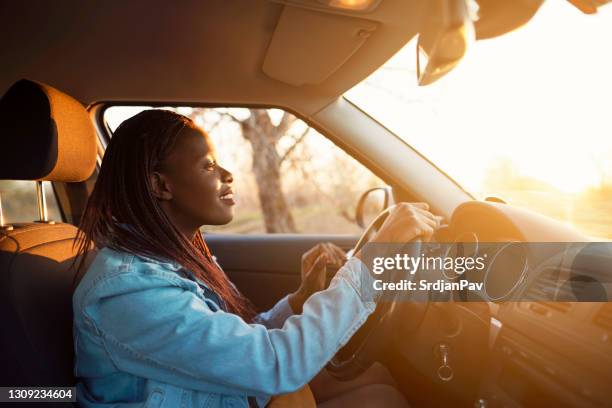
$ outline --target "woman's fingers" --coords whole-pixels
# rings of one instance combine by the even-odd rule
[[[329,256],[327,250],[324,245],[320,243],[315,246],[311,251],[310,258],[311,264],[315,263],[318,258],[322,255],[324,255]]]
[[[415,216],[425,222],[433,228],[435,229],[439,228],[441,217],[435,215],[428,210],[428,205],[425,203],[415,203],[410,205]]]
[[[321,253],[316,259],[307,274],[306,278],[310,285],[312,290],[320,290],[319,286],[324,283],[325,273],[326,269],[326,265],[328,261],[328,257],[326,253]]]
[[[435,226],[433,226],[426,222],[425,222],[420,225],[420,230],[418,230],[416,236],[420,236],[424,238],[427,240],[434,234],[436,229]]]
[[[439,226],[439,222],[440,222],[438,217],[427,211],[420,209],[416,209],[417,213],[423,217],[421,219],[433,228],[437,229]]]
[[[420,236],[427,240],[431,237],[440,224],[440,218],[428,211],[429,206],[425,203],[399,203],[394,207],[385,221],[373,239],[376,242],[407,242],[415,238]]]
[[[415,226],[415,237],[421,237],[427,240],[433,235],[435,231],[438,227],[438,220],[432,214],[427,211],[419,209],[416,209]]]
[[[320,269],[324,269],[325,264],[329,261],[329,256],[325,253],[321,253],[317,258],[313,264],[313,268],[315,271],[319,271]]]
[[[311,261],[315,259],[319,249],[315,246],[303,254],[302,259],[304,261]]]
[[[346,254],[337,246],[329,242],[324,244],[328,253],[329,257],[329,263],[337,266],[341,266],[346,260]]]
[[[417,212],[422,215],[437,221],[438,220],[442,218],[442,217],[435,215],[428,210],[428,209],[417,206],[415,206],[414,209]]]
[[[302,259],[302,279],[309,274],[312,267],[317,258],[323,252],[322,248],[320,244],[318,244],[303,254]]]
[[[347,259],[346,254],[341,248],[333,244],[331,244],[331,246],[334,252],[337,256],[337,258],[336,258],[339,262],[343,264]]]
[[[323,244],[319,243],[312,248],[303,255],[303,259],[304,261],[312,263],[319,255],[325,251]]]

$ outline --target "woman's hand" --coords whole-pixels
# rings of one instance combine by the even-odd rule
[[[342,266],[346,261],[346,254],[337,246],[330,242],[318,244],[303,255],[302,258],[301,277],[302,281],[300,286],[297,291],[290,295],[288,299],[292,310],[297,314],[301,313],[303,303],[314,293],[325,289],[327,266],[338,268]]]
[[[418,237],[428,242],[434,232],[439,228],[442,217],[433,215],[429,210],[428,203],[410,203],[402,202],[394,206],[390,210],[389,215],[374,236],[369,242],[388,243],[406,243]],[[360,252],[356,252],[353,256],[361,258]]]

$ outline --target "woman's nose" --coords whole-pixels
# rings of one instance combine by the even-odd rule
[[[233,177],[232,173],[224,168],[219,166],[219,168],[221,172],[221,178],[224,183],[232,183],[233,181]]]

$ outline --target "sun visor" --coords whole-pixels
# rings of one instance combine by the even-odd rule
[[[377,23],[368,20],[325,13],[295,7],[285,6],[275,30],[266,54],[262,68],[264,73],[269,77],[294,86],[299,86],[309,84],[318,84],[324,81],[348,60],[367,40],[377,27]]]

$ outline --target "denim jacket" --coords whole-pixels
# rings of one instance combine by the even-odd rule
[[[309,382],[348,340],[374,310],[377,293],[371,289],[373,279],[360,259],[352,258],[339,270],[328,288],[311,296],[305,303],[301,315],[293,315],[285,296],[270,310],[257,316],[254,323],[248,324],[238,316],[224,311],[202,288],[208,286],[177,265],[103,247],[98,254],[73,294],[75,365],[78,403],[85,407],[248,407],[248,396],[263,408],[271,396],[296,391]]]

